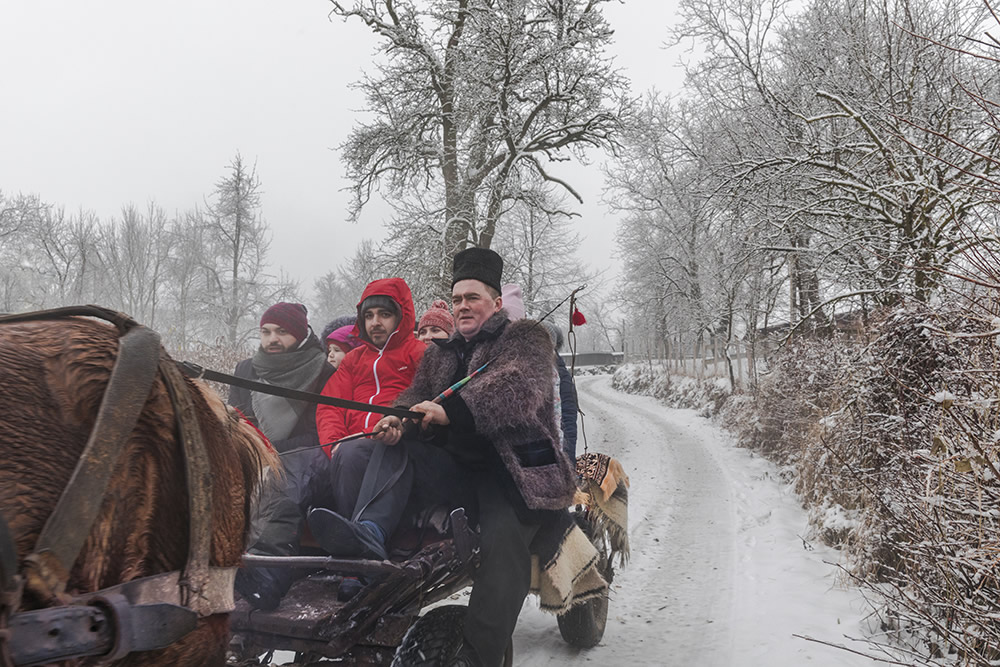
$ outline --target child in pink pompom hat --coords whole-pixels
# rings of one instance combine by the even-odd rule
[[[328,350],[327,361],[336,369],[348,352],[358,346],[361,342],[351,334],[355,325],[347,325],[336,329],[327,336],[326,342]]]
[[[440,299],[434,301],[431,306],[420,319],[417,329],[416,339],[428,344],[431,339],[448,339],[454,331],[454,320],[445,301]]]

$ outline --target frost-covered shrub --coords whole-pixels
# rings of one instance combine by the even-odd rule
[[[769,371],[760,377],[755,394],[730,403],[723,412],[723,423],[736,435],[741,446],[756,450],[782,465],[801,461],[804,444],[814,436],[818,423],[838,399],[837,385],[841,381],[844,360],[856,352],[856,347],[848,342],[832,339],[797,339],[787,345],[769,361]]]
[[[584,366],[579,366],[574,369],[574,374],[577,376],[602,375],[610,375],[616,372],[619,367],[617,364],[602,364],[604,365]]]
[[[797,471],[796,486],[808,508],[816,532],[828,542],[847,546],[851,573],[882,600],[882,629],[896,633],[896,642],[905,632],[922,664],[941,658],[964,665],[995,664],[1000,655],[1000,492],[998,455],[1000,436],[1000,354],[997,337],[1000,319],[990,321],[959,305],[941,305],[932,311],[920,303],[896,309],[874,324],[869,345],[844,341],[801,341],[789,346],[771,362],[771,372],[761,380],[757,394],[732,401],[725,411],[725,421],[744,444]]]
[[[668,367],[660,363],[645,363],[630,363],[618,367],[612,378],[612,387],[622,392],[653,396],[669,407],[697,409],[705,416],[712,416],[718,413],[731,395],[731,391],[728,380],[717,378],[698,379],[670,374]]]
[[[1000,585],[1000,488],[997,469],[1000,416],[996,407],[1000,391],[996,322],[988,322],[961,305],[942,305],[932,311],[921,305],[910,305],[891,314],[879,328],[879,335],[855,364],[838,410],[826,418],[822,435],[834,457],[843,460],[843,483],[855,485],[855,496],[865,498],[859,539],[852,546],[856,574],[888,594],[887,612],[895,625],[923,634],[928,655],[938,652],[954,654],[961,664],[993,664],[1000,656]]]

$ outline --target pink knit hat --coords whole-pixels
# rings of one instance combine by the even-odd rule
[[[327,337],[326,341],[327,345],[332,344],[336,344],[346,353],[358,346],[362,342],[352,334],[354,324],[341,327],[331,332]]]
[[[436,326],[447,332],[450,336],[454,330],[454,320],[448,308],[448,304],[443,300],[438,299],[433,302],[431,306],[422,316],[417,326],[417,331],[427,326]]]
[[[280,302],[267,309],[261,318],[260,323],[261,328],[266,324],[274,324],[284,329],[300,342],[306,339],[308,334],[307,307],[300,303]]]
[[[526,312],[525,307],[520,286],[516,284],[506,284],[502,286],[501,294],[503,306],[512,321],[525,318]]]

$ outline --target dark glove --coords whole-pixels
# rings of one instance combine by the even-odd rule
[[[281,599],[288,591],[294,579],[293,570],[286,568],[243,567],[238,570],[235,580],[235,589],[253,608],[269,611],[277,608]]]

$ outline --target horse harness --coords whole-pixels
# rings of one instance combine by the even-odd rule
[[[118,355],[99,408],[97,418],[75,470],[20,571],[17,565],[16,546],[6,521],[0,515],[0,667],[35,665],[85,656],[98,656],[115,661],[131,652],[153,650],[169,646],[195,628],[198,618],[234,610],[233,585],[237,567],[209,566],[211,543],[211,471],[193,401],[180,370],[161,348],[159,335],[123,314],[97,306],[76,306],[0,317],[0,324],[77,316],[97,317],[116,325],[120,335]],[[159,369],[174,408],[176,430],[183,447],[189,508],[189,547],[184,569],[150,576],[75,597],[65,592],[69,574],[99,513],[115,463],[135,427]],[[16,613],[25,590],[53,605],[43,609]]]

